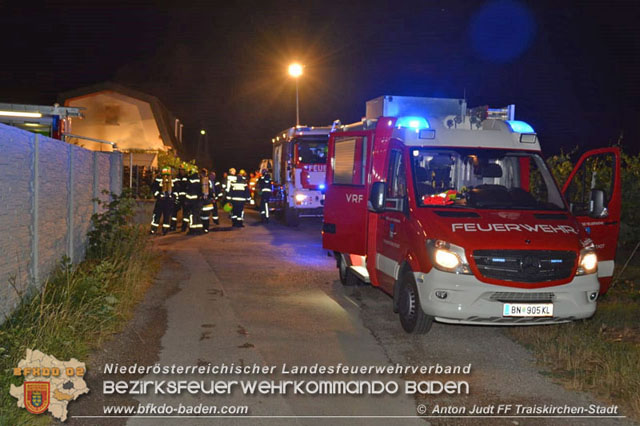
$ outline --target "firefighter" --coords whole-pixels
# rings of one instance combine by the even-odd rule
[[[244,227],[243,223],[244,215],[244,204],[249,201],[250,197],[249,188],[246,179],[246,173],[242,169],[236,178],[230,185],[229,198],[233,206],[231,219],[234,227]]]
[[[237,180],[238,176],[236,174],[236,169],[234,168],[230,168],[225,181],[224,186],[224,187],[226,198],[230,198],[229,195],[231,189],[230,185]],[[226,200],[229,201],[231,200]]]
[[[216,174],[212,171],[209,176],[209,180],[212,182],[213,188],[213,205],[212,214],[213,222],[217,225],[219,225],[219,221],[218,208],[217,204],[219,200],[223,197],[223,193],[222,186],[220,182],[216,180]]]
[[[255,172],[254,174],[252,171],[249,175],[248,182],[250,194],[250,200],[249,202],[251,206],[255,205],[255,197],[256,185],[258,177]]]
[[[213,184],[209,177],[208,170],[203,167],[200,171],[200,182],[202,194],[200,198],[201,205],[200,221],[201,219],[202,229],[205,234],[209,232],[209,227],[210,223],[209,218],[210,214],[214,208],[215,198]]]
[[[168,166],[162,169],[161,175],[155,178],[152,187],[153,194],[156,199],[152,218],[150,234],[156,234],[162,218],[162,234],[166,235],[169,231],[171,224],[171,218],[177,194],[173,191],[173,183],[171,177],[171,170]]]
[[[269,203],[272,192],[272,182],[270,174],[267,170],[262,170],[261,175],[259,179],[257,184],[260,195],[260,209],[261,219],[264,224],[269,222]]]
[[[177,227],[177,220],[178,212],[182,209],[182,231],[185,231],[186,227],[188,224],[188,215],[185,206],[185,201],[187,177],[184,166],[180,166],[179,168],[177,177],[173,179],[174,187],[174,192],[177,194],[176,201],[174,208],[170,230],[175,231]]]
[[[231,198],[230,193],[231,189],[230,185],[237,180],[236,169],[234,168],[230,168],[229,171],[224,174],[223,186],[224,198],[223,205],[227,203],[231,203]],[[231,210],[229,213],[229,219],[233,219]]]
[[[189,229],[187,233],[188,235],[200,234],[203,228],[202,224],[200,220],[202,204],[201,200],[202,192],[201,180],[196,168],[188,177],[186,193],[186,203],[189,214]]]

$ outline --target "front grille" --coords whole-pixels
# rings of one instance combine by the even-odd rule
[[[484,277],[508,281],[513,281],[529,283],[542,282],[565,279],[570,277],[576,262],[576,253],[571,251],[533,250],[475,250],[472,255],[480,272]]]
[[[555,296],[554,293],[548,292],[495,292],[490,295],[490,300],[506,303],[546,303],[553,302]]]

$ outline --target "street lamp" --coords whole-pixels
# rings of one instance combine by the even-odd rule
[[[201,131],[200,129],[200,134],[203,135],[207,134],[206,133],[206,132],[203,128]]]
[[[296,126],[300,126],[299,115],[299,99],[298,78],[302,75],[303,71],[303,66],[298,63],[293,63],[289,65],[288,71],[289,75],[295,79],[296,85]]]

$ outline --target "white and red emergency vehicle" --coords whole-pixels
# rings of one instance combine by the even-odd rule
[[[393,306],[406,332],[425,333],[434,320],[447,323],[503,325],[560,323],[594,315],[597,297],[608,289],[613,273],[621,204],[620,155],[618,148],[597,149],[583,154],[561,192],[542,158],[538,136],[528,123],[514,120],[514,106],[496,110],[485,107],[468,110],[465,100],[385,96],[367,102],[367,115],[361,122],[345,126],[330,135],[322,247],[334,251],[343,284],[367,281],[393,296]]]
[[[271,201],[275,210],[281,211],[286,225],[293,226],[298,224],[300,217],[322,217],[323,213],[328,142],[328,137],[332,130],[332,126],[318,127],[297,126],[284,130],[272,139],[273,147],[273,169],[274,191]]]

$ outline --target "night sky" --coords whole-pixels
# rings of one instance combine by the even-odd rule
[[[1,2],[2,66],[0,70],[0,102],[53,104],[60,92],[108,80],[117,82],[157,96],[186,126],[185,140],[194,147],[201,127],[207,130],[217,170],[232,166],[256,169],[259,159],[270,156],[271,138],[279,131],[295,124],[295,84],[287,75],[287,65],[295,59],[306,65],[300,83],[301,123],[324,126],[339,118],[344,124],[360,120],[366,100],[382,95],[466,97],[470,106],[516,104],[516,117],[531,123],[540,136],[545,154],[553,154],[579,145],[583,148],[611,145],[623,134],[623,147],[637,153],[640,128],[640,1],[523,2],[507,0],[487,1],[370,1],[358,2],[266,1],[179,3],[131,2]]]

